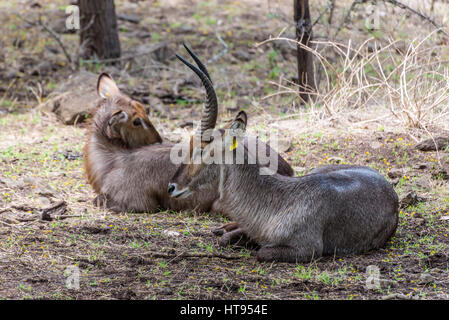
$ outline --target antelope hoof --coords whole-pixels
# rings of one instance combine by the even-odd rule
[[[98,195],[97,195],[92,202],[93,202],[93,205],[97,207],[104,207],[107,201],[106,197],[102,194]]]
[[[211,231],[212,233],[213,234],[218,237],[222,236],[225,232],[225,231],[223,227],[218,227],[220,228],[216,228]]]

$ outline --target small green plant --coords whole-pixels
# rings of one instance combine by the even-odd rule
[[[294,273],[295,276],[303,280],[309,280],[313,278],[315,273],[311,266],[305,267],[303,265],[299,265],[296,269]]]

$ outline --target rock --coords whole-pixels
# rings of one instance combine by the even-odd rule
[[[58,88],[52,93],[47,102],[43,107],[44,111],[54,112],[63,123],[68,125],[72,125],[75,123],[80,123],[93,116],[99,99],[96,88],[97,88],[97,75],[82,70],[81,72],[71,75],[68,80],[60,84]]]
[[[135,36],[140,39],[144,39],[151,38],[152,34],[151,32],[145,31],[137,31]]]
[[[83,154],[79,152],[75,152],[71,150],[65,150],[62,152],[54,153],[52,158],[55,160],[57,160],[61,159],[61,156],[65,159],[69,161],[71,161],[78,160],[83,158]]]
[[[41,185],[35,189],[35,192],[40,195],[46,197],[55,197],[56,195],[56,191],[51,187],[47,185]]]
[[[422,284],[428,284],[433,282],[434,281],[434,277],[429,273],[423,273],[420,275],[419,282]]]
[[[163,63],[166,63],[167,61],[175,56],[175,52],[171,45],[167,42],[160,42],[162,43],[152,44],[145,43],[137,47],[135,51],[135,58],[134,58],[136,65],[144,66],[153,63],[152,60]],[[153,90],[151,94],[154,94]]]
[[[30,74],[33,76],[44,76],[58,69],[55,66],[55,65],[48,61],[43,61],[40,63],[33,69],[32,70]]]
[[[28,176],[23,178],[24,183],[34,186],[35,186],[41,183],[40,179],[33,177],[28,177]]]
[[[187,128],[185,127],[193,128],[194,124],[193,121],[189,120],[183,120],[179,125],[180,128]]]
[[[33,1],[29,4],[30,6],[30,7],[34,9],[35,8],[40,8],[42,7],[40,3],[37,1]]]
[[[17,70],[10,68],[5,72],[4,80],[12,80],[16,78],[20,78],[19,72]]]
[[[422,170],[428,168],[428,165],[425,163],[418,163],[414,165],[413,168],[415,169]]]
[[[161,289],[160,292],[161,295],[172,295],[172,293],[173,293],[171,289],[167,287],[165,287]]]
[[[67,204],[65,201],[61,201],[52,206],[38,211],[39,218],[44,221],[51,221],[56,216],[61,217],[59,216],[63,216],[66,213],[67,209]]]
[[[289,151],[292,147],[291,141],[286,139],[279,139],[277,149],[279,153],[284,153]]]
[[[166,43],[161,44],[161,45],[154,49],[151,55],[154,60],[159,62],[164,63],[169,59],[175,55],[175,54],[174,50]]]
[[[175,231],[169,230],[165,230],[161,233],[170,237],[176,237],[180,236],[180,233]]]
[[[392,185],[395,186],[398,184],[400,179],[398,178],[394,178],[396,179],[392,179],[391,182]]]
[[[66,25],[67,19],[68,18],[64,17],[62,18],[56,19],[51,23],[51,27],[53,30],[54,31],[59,34],[71,34],[76,33],[76,29],[71,29],[67,28],[67,23]]]
[[[47,46],[46,49],[53,54],[59,54],[59,49],[55,47],[49,46]]]
[[[381,49],[382,48],[381,44],[376,41],[373,43],[374,42],[370,42],[367,44],[367,48],[368,52],[374,52]]]
[[[421,218],[418,218],[414,219],[415,224],[418,226],[424,226],[425,224],[425,219]]]
[[[396,168],[392,168],[388,173],[388,177],[392,179],[399,178],[403,176],[403,171],[400,169]]]
[[[400,208],[406,208],[410,206],[414,206],[420,202],[424,202],[427,200],[415,194],[415,192],[411,191],[404,197],[400,200]]]
[[[51,201],[48,198],[44,197],[39,197],[39,201],[42,206],[47,206],[51,205]]]
[[[239,107],[237,106],[233,106],[235,107],[227,107],[226,110],[227,111],[231,113],[234,113],[238,111],[239,109]]]
[[[242,50],[237,50],[233,55],[234,57],[242,61],[247,61],[251,60],[251,55],[246,52]]]
[[[433,140],[434,139],[428,139],[419,143],[415,146],[416,149],[422,151],[433,151],[445,149],[449,144],[449,138],[445,137],[438,137]]]
[[[140,22],[140,18],[138,16],[130,14],[117,14],[117,19],[124,21],[126,21],[135,24],[139,24]]]
[[[277,41],[273,41],[273,47],[278,50],[279,50],[283,57],[286,58],[290,57],[295,54],[297,50],[297,46],[291,42],[290,41],[282,40],[275,40]],[[288,38],[293,40],[297,37],[292,34],[283,37]]]
[[[4,184],[7,188],[14,189],[22,189],[25,185],[23,179],[15,179],[17,180],[6,178],[0,178],[0,183]]]
[[[371,147],[374,149],[378,149],[382,147],[383,146],[381,142],[376,141],[372,143],[371,142]]]
[[[413,218],[418,219],[423,219],[424,221],[422,214],[418,212],[414,212],[412,215]]]
[[[338,164],[344,162],[344,159],[340,157],[335,156],[331,156],[333,157],[328,158],[328,162],[330,163],[334,163]]]
[[[194,27],[187,25],[182,24],[179,28],[176,28],[176,32],[178,33],[191,34],[195,33],[197,31]]]
[[[437,268],[432,268],[430,271],[430,273],[437,274],[435,275],[440,275],[442,271],[441,269]]]
[[[398,293],[394,293],[394,294],[385,295],[381,297],[381,300],[414,300],[419,299],[414,296],[410,295],[411,296],[407,295]]]

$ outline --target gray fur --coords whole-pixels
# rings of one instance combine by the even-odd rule
[[[256,241],[261,247],[257,255],[260,261],[308,262],[312,259],[325,255],[339,255],[359,253],[382,247],[395,232],[398,221],[398,197],[390,183],[376,171],[368,167],[339,165],[319,168],[302,177],[289,177],[278,175],[259,175],[259,166],[248,164],[248,150],[244,148],[246,164],[201,164],[193,176],[186,179],[188,165],[178,171],[171,181],[179,188],[189,189],[194,196],[219,190],[223,213],[235,220],[238,225],[251,239]],[[230,238],[234,238],[239,233],[234,229]]]

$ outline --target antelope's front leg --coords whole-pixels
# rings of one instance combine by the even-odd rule
[[[221,227],[213,229],[212,232],[215,236],[222,236],[226,233],[234,230],[240,227],[238,225],[236,222],[232,222],[221,226]]]
[[[322,253],[322,245],[315,246],[311,243],[310,246],[297,247],[287,246],[264,246],[259,249],[257,253],[257,260],[261,262],[270,262],[275,261],[279,262],[300,263],[309,263],[313,260],[321,257]]]
[[[113,200],[108,198],[107,196],[103,194],[100,194],[96,196],[93,201],[93,205],[99,208],[107,209],[117,213],[123,212],[123,210],[119,207],[121,206],[116,205]]]
[[[233,245],[249,247],[256,247],[259,245],[251,239],[246,233],[246,231],[241,228],[237,227],[237,228],[224,234],[219,241],[220,246],[221,246],[225,247],[229,245]]]

